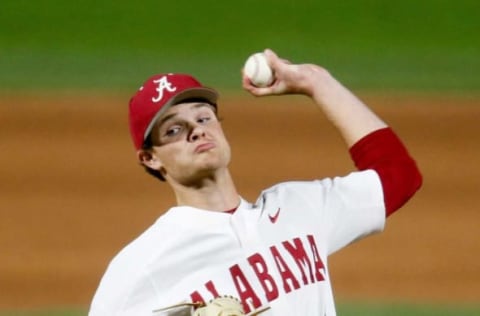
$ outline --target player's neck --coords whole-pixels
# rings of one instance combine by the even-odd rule
[[[176,196],[177,205],[186,205],[208,210],[221,211],[229,210],[237,207],[240,202],[240,198],[230,174],[228,170],[220,176],[212,178],[204,178],[201,182],[191,186],[179,185],[172,185]]]

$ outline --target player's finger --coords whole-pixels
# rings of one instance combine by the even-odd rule
[[[272,50],[267,48],[267,49],[264,50],[264,53],[269,65],[274,70],[277,63],[279,60],[279,58],[276,53]]]
[[[242,87],[247,90],[250,90],[255,87],[251,81],[246,75],[242,73]]]
[[[273,95],[273,89],[270,87],[259,88],[257,87],[254,87],[247,89],[252,95],[259,97],[264,96]]]
[[[269,66],[273,67],[280,62],[281,63],[288,64],[292,64],[292,62],[286,59],[280,58],[273,50],[269,49],[265,49],[264,52],[268,62],[269,62]]]
[[[260,96],[271,95],[273,90],[271,86],[267,87],[258,87],[252,84],[250,80],[247,76],[243,76],[242,79],[242,87],[247,91],[253,95],[256,96]]]
[[[273,81],[275,82],[271,85],[267,87],[262,87],[250,86],[246,88],[252,95],[260,97],[261,96],[266,96],[284,94],[286,90],[285,88],[285,84],[281,82],[275,81]]]

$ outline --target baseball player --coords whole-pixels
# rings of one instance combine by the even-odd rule
[[[329,274],[328,256],[355,241],[383,229],[386,218],[402,206],[421,186],[422,179],[416,164],[394,132],[362,102],[321,67],[313,64],[292,64],[280,58],[271,50],[264,50],[267,60],[275,75],[275,80],[269,87],[257,88],[243,75],[243,88],[254,96],[300,94],[311,98],[338,130],[346,143],[357,170],[341,177],[280,183],[261,192],[256,201],[247,201],[238,193],[228,169],[231,151],[217,116],[217,92],[204,86],[191,76],[183,74],[160,74],[149,78],[130,100],[129,109],[130,130],[139,161],[147,171],[172,187],[177,204],[164,213],[154,224],[121,251],[111,262],[99,285],[90,308],[89,316],[106,315],[138,316],[159,315],[335,315],[334,297]]]

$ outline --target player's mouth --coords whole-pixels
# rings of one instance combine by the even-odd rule
[[[208,142],[206,143],[201,144],[197,146],[196,145],[194,152],[197,153],[201,153],[209,150],[217,146],[212,142]]]

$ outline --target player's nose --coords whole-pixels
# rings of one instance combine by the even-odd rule
[[[191,128],[189,135],[189,141],[195,141],[205,136],[205,131],[204,127],[199,124],[194,124]]]

